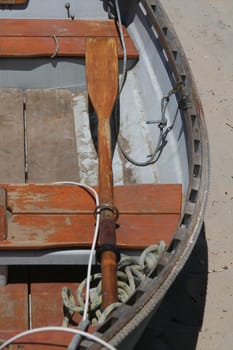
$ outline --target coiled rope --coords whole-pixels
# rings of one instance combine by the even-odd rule
[[[117,274],[118,278],[118,302],[112,304],[102,311],[101,309],[102,303],[102,292],[101,273],[96,273],[91,276],[91,284],[89,305],[88,316],[90,324],[94,325],[103,323],[111,312],[127,301],[134,292],[135,290],[150,272],[156,267],[159,260],[165,249],[165,244],[163,240],[159,244],[155,244],[145,249],[142,253],[139,259],[134,258],[123,254],[118,265],[118,270]],[[85,291],[87,280],[85,279],[80,284],[76,291],[76,296],[78,305],[76,305],[74,296],[68,287],[64,287],[62,290],[62,298],[65,312],[65,316],[62,325],[67,328],[75,312],[83,314],[86,302],[85,297]]]

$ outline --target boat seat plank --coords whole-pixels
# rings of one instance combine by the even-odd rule
[[[65,247],[90,247],[92,241],[95,222],[94,214],[95,205],[94,201],[86,191],[76,186],[40,185],[0,185],[7,190],[7,208],[12,214],[8,221],[8,230],[6,239],[2,240],[0,244],[0,249],[39,249]],[[172,184],[170,185],[134,185],[114,187],[115,203],[120,213],[117,223],[117,243],[120,248],[135,249],[142,249],[163,239],[168,244],[172,238],[180,218],[182,193],[180,184]]]
[[[1,184],[0,187],[5,189],[7,193],[7,206],[11,212],[21,214],[32,213],[44,214],[48,213],[53,214],[61,213],[84,214],[93,214],[95,207],[95,202],[93,197],[89,194],[87,190],[79,186],[65,185],[37,184]],[[114,196],[116,205],[122,214],[136,214],[171,213],[180,214],[180,204],[181,185],[177,184],[144,184],[140,185],[114,186]],[[97,187],[93,188],[98,191]]]
[[[42,89],[40,90],[26,90],[26,97],[27,141],[28,183],[37,182],[35,183],[58,181],[67,180],[65,181],[78,180],[78,171],[74,125],[74,119],[72,105],[72,93],[67,90],[61,90],[57,89],[53,90]]]
[[[20,350],[18,349],[27,350],[66,350],[72,339],[74,335],[70,333],[58,331],[43,332],[25,336],[21,338],[13,344],[10,345],[10,350]],[[8,339],[18,334],[20,332],[0,332],[4,336],[3,339]]]
[[[21,90],[17,89],[0,89],[0,107],[1,105],[0,115],[0,181],[7,183],[21,183],[25,181],[24,152],[24,118],[23,114],[24,108],[23,94]]]
[[[10,5],[19,5],[26,4],[27,2],[27,0],[0,0],[0,4],[3,5],[7,5],[5,4]]]
[[[86,47],[86,39],[92,37],[116,37],[119,58],[123,56],[122,48],[119,37],[118,29],[114,20],[77,20],[37,19],[0,19],[0,47],[1,45],[0,57],[24,57],[47,56],[51,57],[55,52],[57,56],[68,56],[85,57]],[[124,28],[124,34],[126,45],[128,58],[138,59],[138,53],[126,29]]]
[[[56,282],[52,282],[50,283],[30,283],[31,298],[32,324],[32,328],[37,328],[47,326],[61,326],[64,316],[63,308],[63,304],[61,296],[61,291],[64,286],[66,286],[72,290],[74,290],[74,294],[75,296],[75,291],[78,286],[78,283]],[[80,318],[75,321],[80,322]]]
[[[28,323],[28,285],[25,283],[14,283],[0,288],[0,311],[1,309],[0,318],[0,339],[6,339],[13,335],[11,333],[19,333],[28,329],[29,324]],[[3,331],[7,328],[7,331]]]
[[[70,333],[58,331],[43,332],[25,336],[20,338],[19,340],[14,343],[10,345],[9,349],[12,350],[20,350],[18,349],[27,350],[65,350],[68,346],[72,339],[74,335]],[[0,333],[1,339],[7,340],[14,336],[15,336],[22,332],[18,330],[12,331],[1,331],[0,329]]]

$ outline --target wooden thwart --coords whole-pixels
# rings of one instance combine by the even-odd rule
[[[62,247],[90,247],[92,241],[95,222],[94,214],[95,206],[94,200],[84,189],[74,186],[48,185],[39,185],[30,184],[26,185],[1,185],[7,192],[7,207],[12,215],[8,219],[8,226],[7,239],[0,241],[0,249],[42,249]],[[134,185],[114,187],[115,204],[120,212],[116,233],[117,243],[120,248],[133,249],[142,249],[163,239],[168,244],[173,236],[180,218],[182,194],[181,185],[171,184],[167,185]]]
[[[71,21],[70,19],[65,20],[45,19],[0,19],[0,57],[35,57],[56,55],[57,56],[84,57],[86,50],[86,39],[92,37],[112,37],[116,38],[119,58],[123,56],[123,54],[117,27],[114,20],[75,20]],[[124,33],[128,58],[138,59],[138,53],[134,45],[125,28]]]
[[[0,0],[0,4],[3,5],[7,4],[8,5],[19,5],[26,4],[28,0]]]

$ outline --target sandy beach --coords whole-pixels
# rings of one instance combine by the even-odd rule
[[[209,135],[211,158],[211,184],[208,208],[205,220],[206,236],[208,251],[208,272],[206,302],[203,322],[196,346],[196,350],[218,350],[222,349],[229,350],[233,348],[232,342],[233,332],[233,207],[233,74],[233,0],[197,0],[193,1],[177,0],[163,0],[162,2],[172,22],[185,51],[193,72],[203,105]]]
[[[184,49],[192,70],[203,106],[209,135],[211,158],[211,182],[208,207],[205,217],[205,225],[193,253],[181,274],[167,294],[161,306],[152,321],[137,349],[172,350],[231,350],[233,337],[233,171],[233,28],[233,0],[197,0],[193,1],[179,0],[161,0],[163,5],[171,21]]]

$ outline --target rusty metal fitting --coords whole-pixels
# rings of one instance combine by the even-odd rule
[[[108,210],[112,212],[114,216],[115,222],[118,219],[119,215],[119,211],[117,207],[110,204],[101,204],[97,206],[96,207],[94,212],[95,218],[96,216],[96,215],[101,213],[101,211],[106,210]]]

